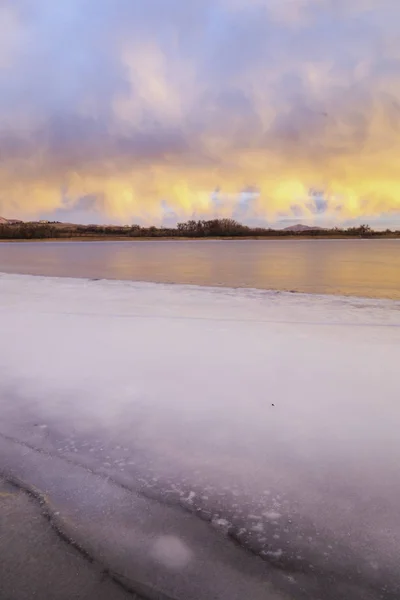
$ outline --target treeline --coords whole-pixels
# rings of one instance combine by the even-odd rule
[[[0,239],[59,239],[75,237],[92,238],[116,238],[227,238],[253,237],[257,238],[280,237],[359,237],[365,238],[392,236],[392,237],[400,235],[400,231],[374,231],[367,225],[342,229],[336,227],[332,229],[306,229],[301,231],[289,230],[278,230],[270,228],[252,227],[244,225],[233,219],[214,219],[210,220],[190,220],[184,223],[179,223],[175,228],[159,227],[143,227],[138,225],[124,226],[72,225],[63,224],[55,222],[49,223],[32,223],[0,224]]]
[[[23,223],[19,224],[0,224],[0,239],[41,239],[63,237],[58,234],[62,233],[55,226],[32,223]]]

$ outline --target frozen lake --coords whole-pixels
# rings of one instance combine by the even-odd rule
[[[207,241],[170,241],[102,242],[0,243],[0,272],[19,273],[42,275],[148,281],[215,286],[242,287],[370,297],[400,299],[400,240],[274,240]]]
[[[41,590],[49,577],[76,599],[59,554],[67,546],[81,558],[89,557],[104,575],[104,586],[84,598],[121,597],[131,589],[142,598],[251,600],[397,600],[400,596],[398,558],[400,551],[400,457],[399,424],[400,303],[395,301],[287,294],[263,291],[7,275],[0,275],[0,403],[2,417],[0,431],[0,504],[5,515],[0,546],[2,588],[12,600],[28,597],[17,593],[25,576],[30,590],[35,579]],[[56,535],[51,568],[41,556],[18,574],[21,557],[30,556],[36,535]],[[82,575],[85,585],[95,575]]]

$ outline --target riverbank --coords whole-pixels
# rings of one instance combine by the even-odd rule
[[[7,223],[0,224],[0,238],[7,240],[29,240],[39,239],[48,240],[57,239],[74,240],[79,239],[83,241],[91,240],[96,241],[102,240],[147,239],[175,240],[206,239],[218,240],[231,239],[296,239],[300,238],[311,239],[315,238],[320,239],[386,238],[391,239],[400,237],[400,231],[387,229],[383,231],[376,231],[367,225],[344,227],[324,228],[299,224],[282,229],[277,229],[270,227],[250,227],[232,219],[213,219],[211,220],[191,220],[183,223],[179,223],[174,227],[161,226],[119,225],[88,225],[48,221]]]
[[[0,243],[39,242],[85,242],[124,241],[128,242],[151,241],[206,241],[210,240],[215,241],[242,241],[250,240],[267,241],[271,240],[275,241],[279,240],[283,241],[288,240],[355,240],[359,239],[394,240],[400,240],[400,234],[389,234],[364,237],[360,236],[338,235],[311,235],[303,234],[267,236],[231,236],[185,237],[181,236],[171,237],[134,237],[106,235],[100,236],[76,236],[49,238],[19,239],[0,239]]]

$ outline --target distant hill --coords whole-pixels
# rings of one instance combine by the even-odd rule
[[[301,232],[312,231],[323,231],[324,229],[320,227],[316,226],[309,226],[301,224],[297,224],[284,228],[283,231]]]
[[[0,216],[0,224],[15,224],[22,223],[23,221],[16,219],[6,219]]]

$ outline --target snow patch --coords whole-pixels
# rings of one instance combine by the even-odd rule
[[[231,524],[227,519],[221,518],[213,518],[211,522],[212,526],[220,530],[225,533],[228,533],[232,525]]]
[[[180,538],[172,535],[165,535],[157,538],[151,550],[151,554],[153,558],[165,566],[170,569],[178,570],[186,567],[191,561],[193,557],[193,552]]]
[[[263,516],[272,521],[276,521],[281,518],[282,515],[279,513],[275,511],[265,511],[264,513],[263,511]]]

